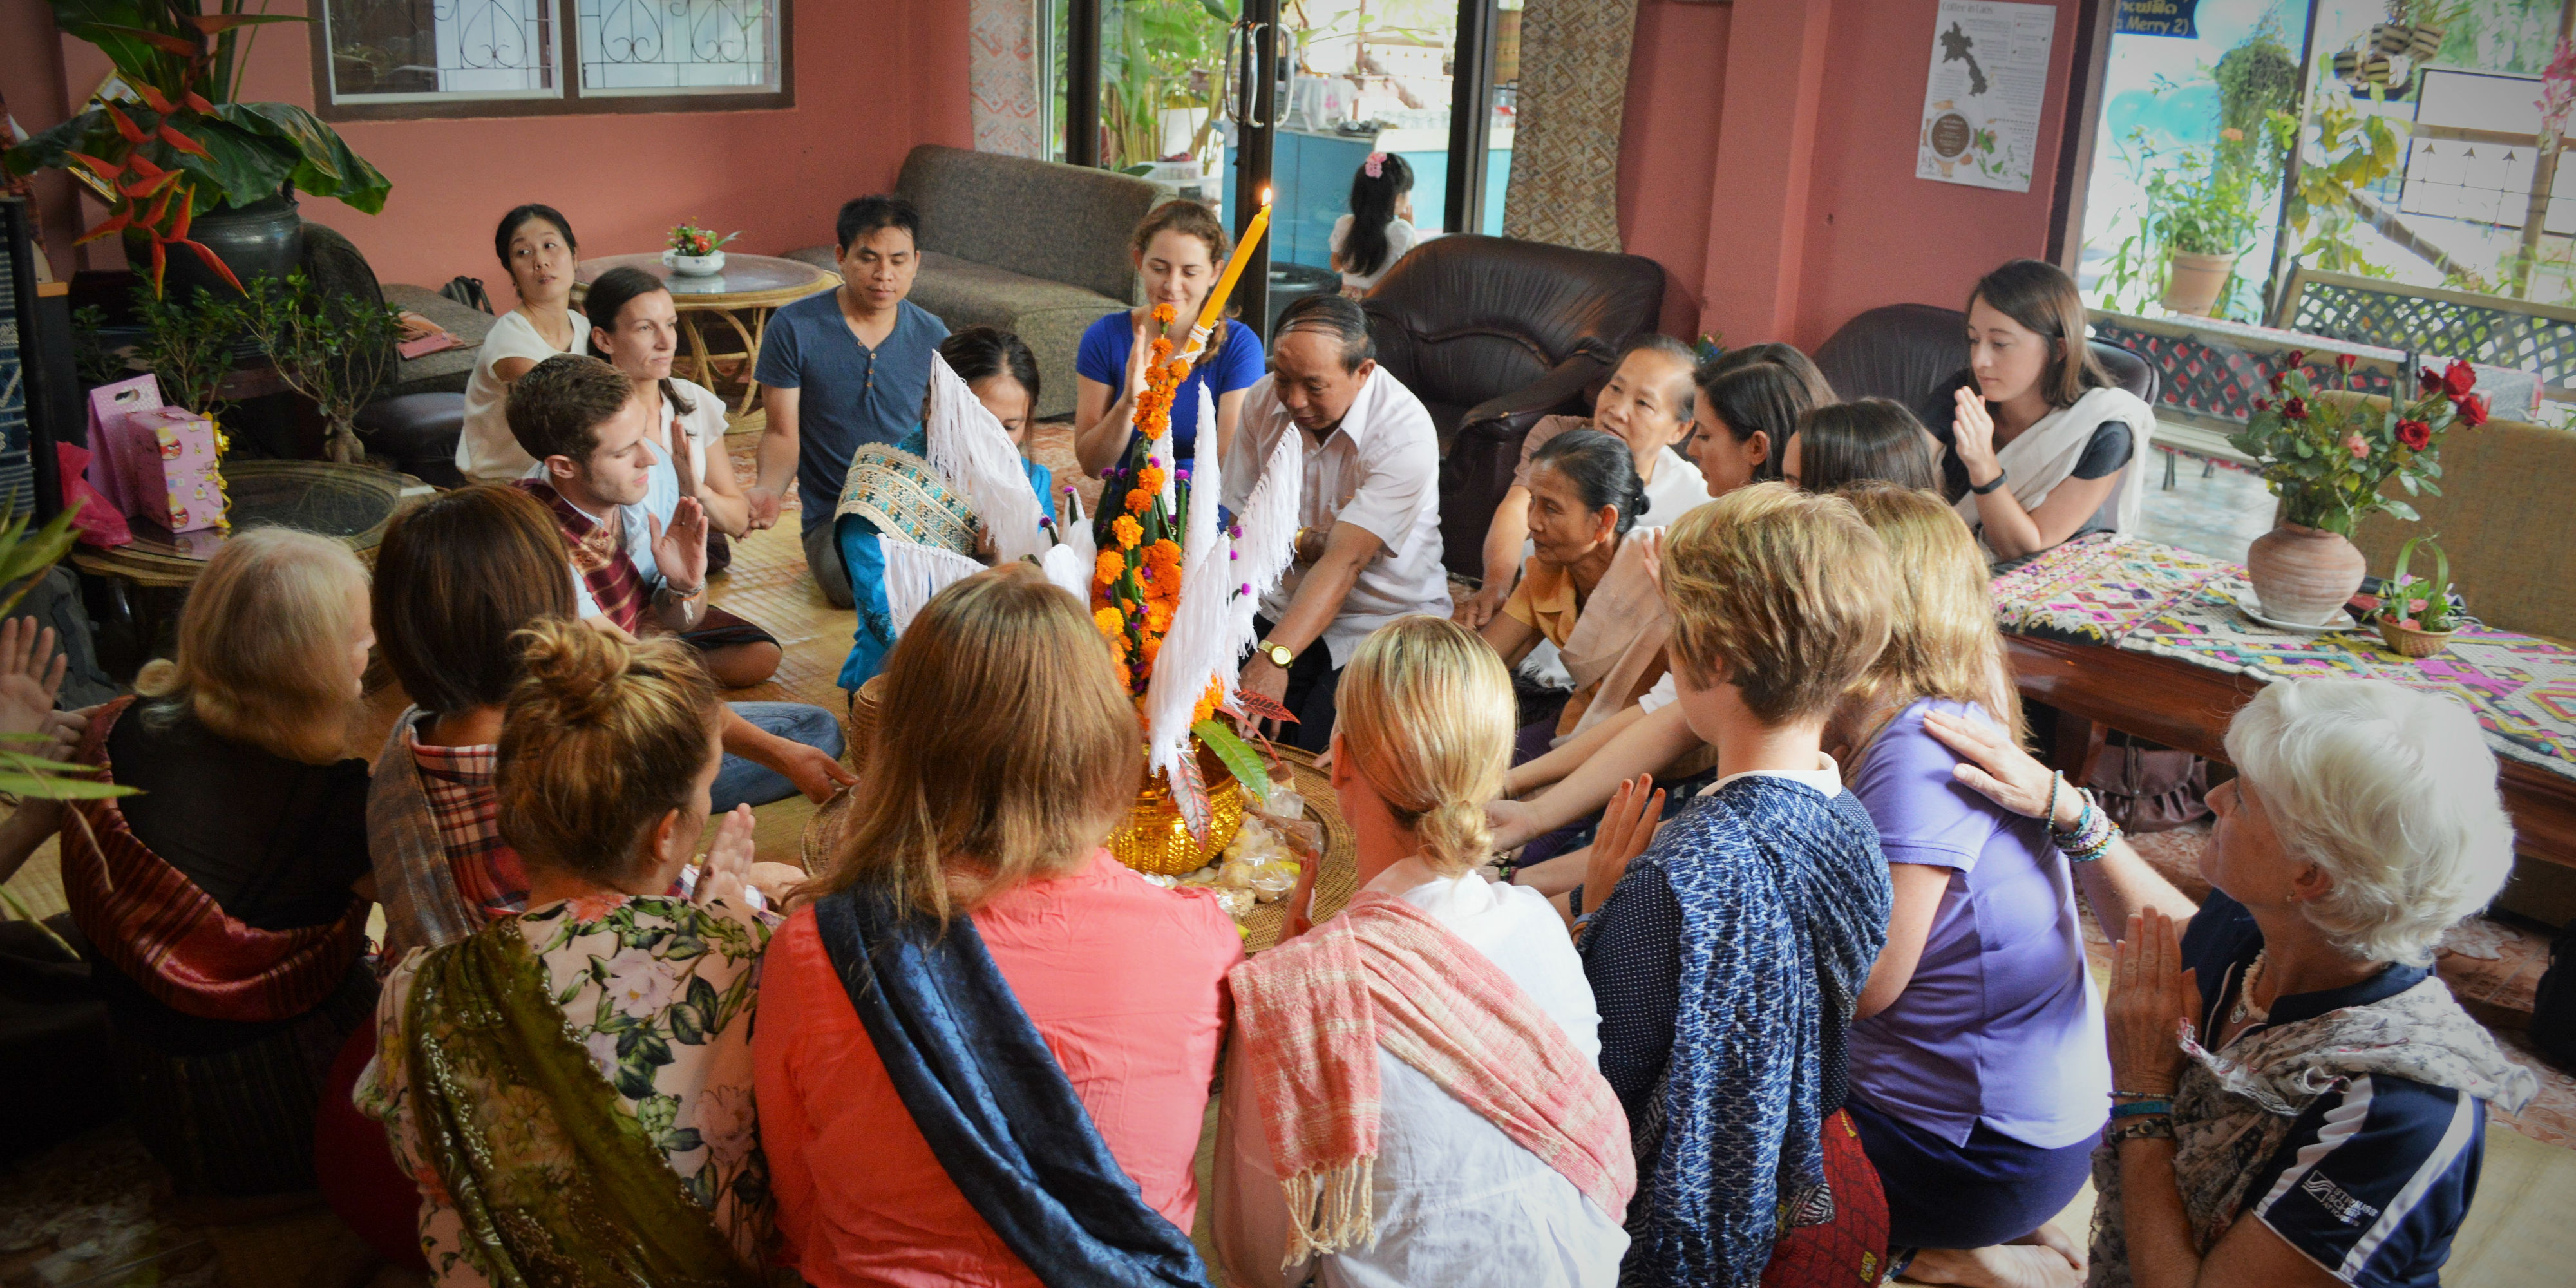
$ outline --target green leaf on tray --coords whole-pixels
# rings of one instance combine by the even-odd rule
[[[1240,784],[1258,800],[1266,802],[1271,786],[1269,774],[1258,752],[1222,721],[1211,718],[1197,723],[1192,730],[1218,757]]]

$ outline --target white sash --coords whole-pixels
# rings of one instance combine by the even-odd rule
[[[2152,443],[2154,412],[2142,399],[2117,387],[2092,388],[2073,405],[2050,413],[1996,452],[1998,462],[2007,474],[2006,486],[2025,511],[2035,511],[2061,483],[2070,478],[2099,424],[2116,419],[2130,427],[2132,454],[2116,485],[2115,531],[2125,535],[2136,528],[2142,516],[2146,471],[2140,467]],[[1962,496],[1955,506],[1972,528],[1981,522],[1975,493]]]

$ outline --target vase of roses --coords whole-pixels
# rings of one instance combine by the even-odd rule
[[[1262,488],[1246,506],[1257,532],[1247,542],[1244,521],[1224,521],[1215,509],[1194,516],[1193,507],[1218,505],[1204,462],[1182,468],[1169,459],[1171,407],[1190,365],[1162,335],[1174,310],[1159,304],[1144,385],[1134,396],[1133,441],[1121,462],[1107,471],[1094,532],[1096,548],[1091,601],[1096,626],[1110,643],[1117,679],[1137,706],[1149,764],[1135,803],[1105,843],[1119,861],[1139,871],[1172,877],[1204,866],[1230,842],[1244,819],[1246,794],[1266,800],[1273,778],[1252,726],[1257,718],[1294,719],[1274,702],[1225,683],[1240,652],[1232,643],[1244,597],[1286,560],[1265,553],[1282,518],[1293,517],[1293,491],[1287,494],[1287,512]],[[1158,733],[1174,754],[1154,757]]]
[[[2229,442],[2259,464],[2268,488],[2282,502],[2279,526],[2253,542],[2247,558],[2248,576],[2265,615],[2278,621],[2325,625],[2359,588],[2368,565],[2349,537],[2360,518],[2381,510],[2410,522],[2418,515],[2405,499],[2387,494],[2383,485],[2394,478],[2405,495],[2439,494],[2438,448],[2452,427],[2483,425],[2490,410],[2470,363],[2454,360],[2444,372],[2422,371],[2416,398],[2379,404],[2350,392],[2350,375],[2358,359],[2348,354],[2335,358],[2336,386],[2321,390],[2305,371],[2306,354],[2293,350],[2270,380],[2273,398],[2257,398],[2252,420]]]

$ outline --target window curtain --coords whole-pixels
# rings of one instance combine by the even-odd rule
[[[1041,134],[1040,87],[1036,51],[1040,0],[969,0],[970,77],[969,84],[974,150],[1044,159],[1047,149]]]
[[[1504,217],[1504,235],[1593,251],[1618,252],[1623,249],[1617,218],[1617,181],[1620,135],[1638,0],[1528,0],[1523,14],[1517,120]]]

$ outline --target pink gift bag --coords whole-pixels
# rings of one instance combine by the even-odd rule
[[[155,377],[149,373],[95,388],[90,392],[87,411],[87,439],[92,455],[88,479],[121,516],[148,515],[143,496],[129,492],[126,483],[140,466],[140,461],[128,462],[127,439],[119,431],[128,415],[161,408],[164,403]]]
[[[164,407],[129,413],[107,431],[110,441],[118,441],[124,484],[137,507],[133,512],[177,534],[225,527],[228,502],[220,472],[222,444],[212,419],[181,408]]]

